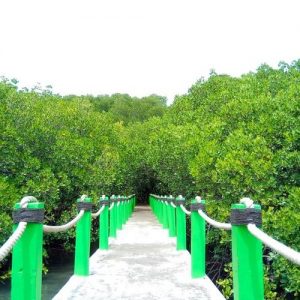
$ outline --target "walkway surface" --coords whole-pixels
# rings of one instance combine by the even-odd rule
[[[110,240],[110,250],[106,251],[102,251],[98,250],[90,259],[90,276],[86,277],[72,276],[68,282],[53,299],[57,300],[78,299],[96,299],[115,300],[119,299],[130,300],[153,300],[157,299],[164,300],[201,299],[221,300],[225,299],[213,284],[208,277],[200,279],[191,279],[190,270],[190,254],[186,251],[176,251],[176,239],[168,237],[168,231],[162,228],[148,207],[136,207],[135,211],[130,219],[121,231],[118,231],[118,238]]]

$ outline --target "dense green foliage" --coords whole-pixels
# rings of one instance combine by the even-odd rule
[[[167,194],[183,194],[190,198],[198,194],[207,200],[207,211],[214,219],[228,221],[231,203],[237,202],[244,196],[250,197],[263,206],[263,230],[277,239],[299,251],[300,239],[299,233],[300,213],[300,163],[300,60],[289,65],[282,62],[277,70],[263,64],[256,72],[235,78],[225,75],[212,74],[208,80],[199,80],[186,95],[177,97],[172,105],[167,110],[165,98],[154,95],[140,99],[118,94],[107,96],[62,97],[46,92],[18,91],[13,81],[0,83],[0,111],[1,125],[0,164],[0,217],[1,223],[0,244],[9,236],[11,224],[10,216],[12,204],[25,194],[32,194],[46,203],[47,223],[55,222],[62,223],[68,220],[76,198],[83,193],[87,193],[95,198],[104,193],[137,193],[139,200],[145,200],[148,193]],[[300,269],[267,248],[265,248],[266,299],[294,299],[300,296]],[[208,233],[208,271],[210,276],[219,283],[225,294],[229,297],[232,291],[230,275],[231,271],[230,235],[226,232],[210,229]],[[68,235],[46,236],[46,250],[55,242],[70,251],[74,232],[70,231]]]

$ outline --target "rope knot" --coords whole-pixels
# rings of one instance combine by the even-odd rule
[[[26,208],[29,202],[38,202],[36,198],[32,196],[26,196],[22,198],[20,202],[20,205],[22,208]]]
[[[252,208],[254,207],[254,203],[252,199],[247,197],[245,197],[241,199],[240,202],[240,203],[245,204],[246,208]]]

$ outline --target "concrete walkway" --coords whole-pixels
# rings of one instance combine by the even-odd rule
[[[106,251],[97,251],[90,259],[90,276],[86,277],[72,276],[67,283],[53,299],[58,300],[76,299],[135,300],[151,300],[158,299],[163,300],[202,299],[221,300],[225,299],[213,284],[208,277],[200,279],[191,279],[190,270],[190,254],[186,251],[176,251],[175,238],[168,238],[168,231],[162,228],[148,207],[136,207],[135,211],[132,217],[124,227],[122,231],[118,231],[118,238],[110,240],[110,250]]]

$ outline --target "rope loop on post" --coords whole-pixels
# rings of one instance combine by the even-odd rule
[[[191,203],[190,207],[190,211],[193,212],[200,210],[204,211],[205,207],[203,203]]]
[[[94,213],[91,214],[93,218],[95,218],[99,216],[104,210],[106,205],[102,205],[98,211]]]
[[[26,196],[22,198],[20,202],[20,206],[23,208],[27,208],[28,203],[31,202],[38,202],[38,200],[33,196]]]
[[[241,204],[244,204],[245,207],[242,209],[235,207],[231,209],[231,214],[230,218],[232,226],[233,225],[242,225],[255,224],[260,227],[261,227],[262,223],[262,215],[260,207],[255,206],[253,200],[249,198],[242,198],[240,201]]]
[[[180,204],[180,207],[185,214],[190,215],[191,215],[191,212],[186,209],[183,204]]]
[[[110,205],[109,210],[113,210],[111,209],[113,208],[115,203],[113,201]]]
[[[77,203],[77,208],[79,212],[76,217],[69,222],[65,224],[61,225],[54,226],[50,225],[43,225],[43,231],[46,233],[56,233],[66,231],[71,228],[81,219],[84,214],[86,210],[91,210],[92,206],[92,203],[86,202],[84,202],[85,198],[87,198],[87,195],[82,195]]]
[[[88,196],[84,194],[80,197],[80,201],[82,202],[86,199],[85,198],[89,197]]]
[[[43,225],[43,229],[45,233],[53,233],[62,232],[67,230],[73,227],[81,218],[84,214],[85,211],[82,209],[77,215],[74,219],[67,223],[63,225],[53,226],[47,225]]]
[[[19,239],[20,239],[24,232],[26,228],[27,224],[27,222],[20,219],[19,223],[16,229],[13,233],[7,240],[0,248],[0,261],[1,261],[9,254],[11,250]],[[32,196],[26,196],[21,199],[20,203],[21,209],[26,209],[29,202],[38,202],[36,198]]]
[[[172,200],[170,203],[173,208],[177,208],[177,207]]]
[[[208,223],[214,227],[217,228],[227,230],[231,230],[231,228],[232,228],[230,223],[222,223],[214,220],[209,217],[200,209],[199,208],[198,212],[201,217]]]
[[[77,202],[77,207],[78,211],[84,210],[85,211],[91,211],[92,209],[93,204],[90,202]]]

